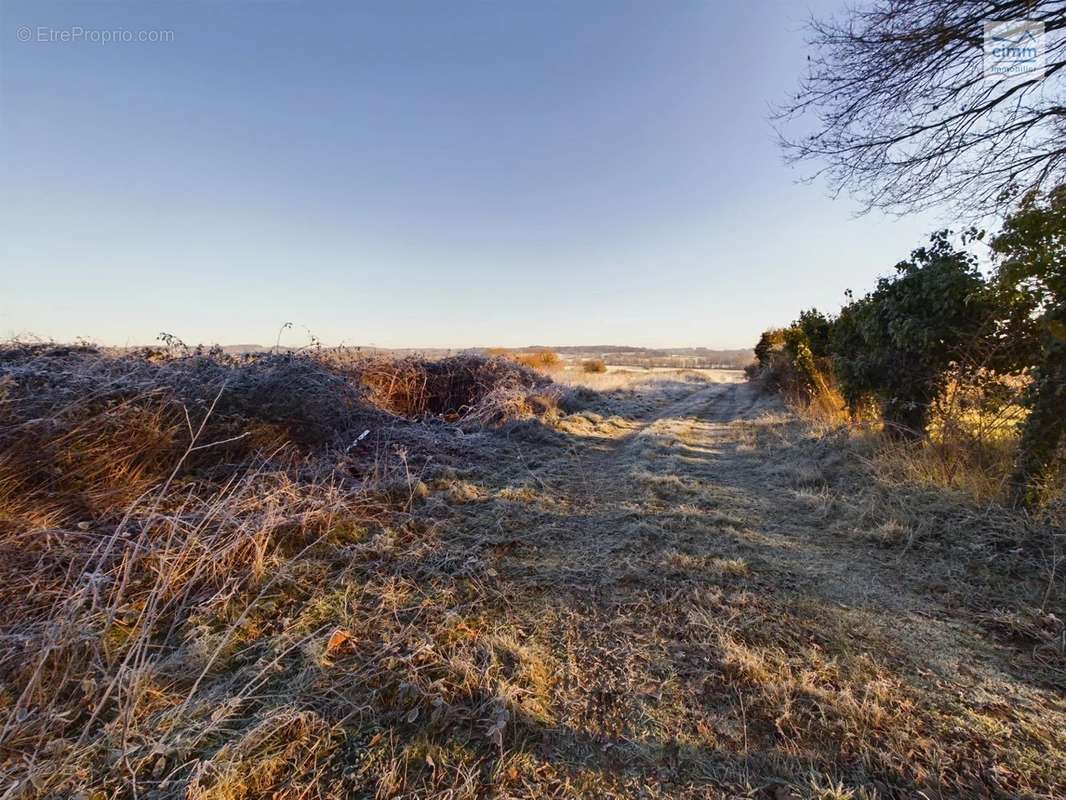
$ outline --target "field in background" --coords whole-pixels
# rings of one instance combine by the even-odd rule
[[[459,355],[506,355],[514,357],[550,352],[558,356],[560,362],[569,365],[577,365],[586,360],[602,360],[607,366],[642,368],[692,369],[715,368],[742,369],[753,362],[754,356],[750,348],[723,350],[704,348],[676,348],[658,349],[605,345],[585,347],[544,347],[504,348],[495,347],[456,349],[434,348],[381,348],[374,346],[347,346],[345,350],[356,351],[365,355],[392,358],[418,357],[436,359]],[[257,344],[228,345],[222,348],[226,353],[237,354],[267,352],[276,349]],[[287,351],[300,348],[279,345],[278,350]]]
[[[567,363],[564,367],[549,373],[556,382],[572,386],[580,386],[600,391],[612,391],[622,389],[634,389],[649,382],[660,381],[707,381],[725,383],[737,382],[745,380],[744,372],[739,369],[707,368],[680,369],[667,367],[636,368],[632,367],[608,365],[603,373],[589,372],[579,364]]]

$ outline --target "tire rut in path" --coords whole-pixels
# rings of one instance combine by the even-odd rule
[[[576,440],[568,452],[546,462],[538,479],[549,488],[556,504],[571,509],[571,513],[546,519],[531,518],[522,526],[524,539],[535,547],[534,554],[521,559],[524,578],[538,584],[551,583],[582,591],[592,585],[603,586],[619,579],[620,574],[632,575],[634,563],[647,563],[660,547],[643,543],[656,539],[664,511],[661,502],[647,492],[648,454],[662,442],[675,441],[678,430],[694,425],[712,425],[721,436],[728,437],[730,422],[749,411],[755,401],[749,385],[737,383],[714,383],[699,386],[684,396],[658,408],[624,435],[612,440],[589,438]]]

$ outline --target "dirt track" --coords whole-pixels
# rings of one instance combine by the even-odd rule
[[[643,558],[641,540],[647,533],[645,522],[664,511],[664,501],[674,494],[687,501],[704,492],[701,470],[692,469],[702,464],[693,454],[712,455],[712,447],[729,447],[730,425],[753,407],[754,399],[747,383],[726,382],[694,385],[679,398],[663,397],[646,417],[601,424],[589,436],[573,435],[565,454],[545,463],[540,470],[533,470],[553,501],[571,510],[568,520],[553,520],[548,530],[533,533],[533,538],[541,543],[538,550],[547,565],[566,564],[567,581],[610,583],[618,569],[626,569],[633,558]],[[664,455],[677,455],[680,447],[690,454],[678,466],[677,474],[661,470]],[[704,440],[702,447],[688,443],[697,438]],[[610,557],[621,553],[623,561]]]
[[[1063,786],[1061,733],[1057,753],[1029,752],[1028,729],[1054,740],[1066,717],[1059,676],[1035,673],[959,608],[959,592],[942,584],[959,578],[950,562],[929,567],[927,556],[875,546],[834,482],[850,468],[833,449],[797,446],[786,433],[795,422],[729,372],[725,382],[651,384],[617,403],[618,416],[575,415],[563,420],[552,439],[516,431],[510,468],[471,471],[462,480],[441,483],[451,494],[446,530],[482,558],[502,595],[508,633],[548,672],[529,704],[518,728],[534,738],[554,763],[640,781],[655,779],[669,796],[719,796],[741,791],[798,791],[795,775],[810,774],[810,797],[838,780],[889,796],[906,796],[930,769],[951,769],[955,783],[1009,797],[1014,759],[998,744],[1004,736],[1049,772],[1040,781]]]

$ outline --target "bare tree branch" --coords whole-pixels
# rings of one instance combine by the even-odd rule
[[[811,21],[809,73],[795,97],[775,112],[781,142],[790,163],[810,163],[816,168],[807,180],[825,177],[834,193],[849,191],[861,199],[866,210],[878,208],[900,213],[943,204],[976,216],[1001,209],[1019,194],[1066,181],[1066,101],[1062,79],[1066,76],[1066,0],[874,0],[870,5],[850,8],[841,19]],[[1045,23],[1045,76],[1017,82],[994,82],[983,79],[984,22],[1028,19]],[[785,129],[808,129],[786,136]]]

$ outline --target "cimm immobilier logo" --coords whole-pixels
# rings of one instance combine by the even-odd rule
[[[985,21],[984,26],[984,79],[994,81],[1030,80],[1045,77],[1045,34],[1044,23],[1025,20],[1004,21]]]

